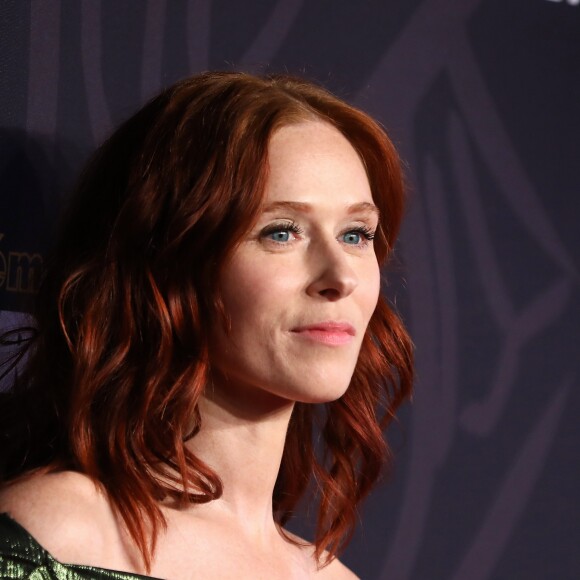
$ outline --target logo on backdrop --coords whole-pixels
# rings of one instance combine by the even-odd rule
[[[34,294],[38,289],[41,279],[43,264],[43,258],[41,254],[36,252],[32,253],[9,247],[9,240],[6,240],[3,233],[0,233],[0,293],[16,295],[21,294]]]

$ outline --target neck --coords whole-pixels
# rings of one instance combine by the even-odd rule
[[[272,510],[272,496],[282,457],[288,425],[294,403],[260,391],[249,396],[247,391],[236,396],[234,389],[221,389],[210,385],[207,394],[199,401],[202,424],[199,433],[188,442],[189,449],[218,474],[223,484],[223,494],[221,498],[207,505],[207,509],[217,511],[226,518],[233,518],[252,534],[261,534],[275,528]]]

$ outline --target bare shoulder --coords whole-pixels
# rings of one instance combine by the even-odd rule
[[[5,512],[14,520],[27,530],[35,539],[41,545],[59,561],[71,563],[86,563],[81,561],[86,553],[86,546],[91,546],[91,551],[98,552],[105,547],[112,529],[116,529],[114,518],[106,499],[89,477],[75,472],[60,472],[52,474],[33,475],[26,479],[4,486],[0,491],[0,512]]]
[[[333,559],[328,565],[321,567],[317,567],[313,552],[314,550],[313,546],[302,538],[286,530],[284,530],[285,535],[295,541],[303,549],[307,549],[314,563],[315,576],[323,580],[358,580],[358,576],[355,574],[337,558]]]
[[[332,580],[358,580],[358,576],[342,563],[338,559],[334,559],[331,563],[319,570],[317,574],[317,578]]]

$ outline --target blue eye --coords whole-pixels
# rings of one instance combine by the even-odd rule
[[[287,230],[278,230],[280,231],[271,232],[266,235],[266,237],[276,242],[285,242],[289,241],[290,237],[290,232]]]
[[[343,241],[348,244],[356,245],[360,243],[361,241],[361,234],[358,232],[347,232],[347,233],[343,235]]]
[[[293,222],[283,222],[281,223],[275,223],[268,226],[262,230],[260,237],[278,244],[286,244],[293,241],[293,237],[302,235],[303,231],[298,225]]]
[[[363,246],[365,245],[374,238],[375,232],[369,228],[365,226],[361,226],[346,232],[341,236],[343,243],[348,245],[359,246]]]

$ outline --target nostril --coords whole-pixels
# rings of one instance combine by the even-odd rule
[[[326,253],[322,255],[320,252],[316,253],[316,259],[312,264],[312,277],[308,285],[307,292],[313,296],[321,296],[328,300],[337,300],[352,293],[359,283],[357,272],[349,262],[348,257],[341,248],[337,248],[330,243],[322,247]]]
[[[333,288],[328,288],[320,291],[319,294],[326,298],[330,300],[338,300],[341,296],[341,294],[337,289]]]

